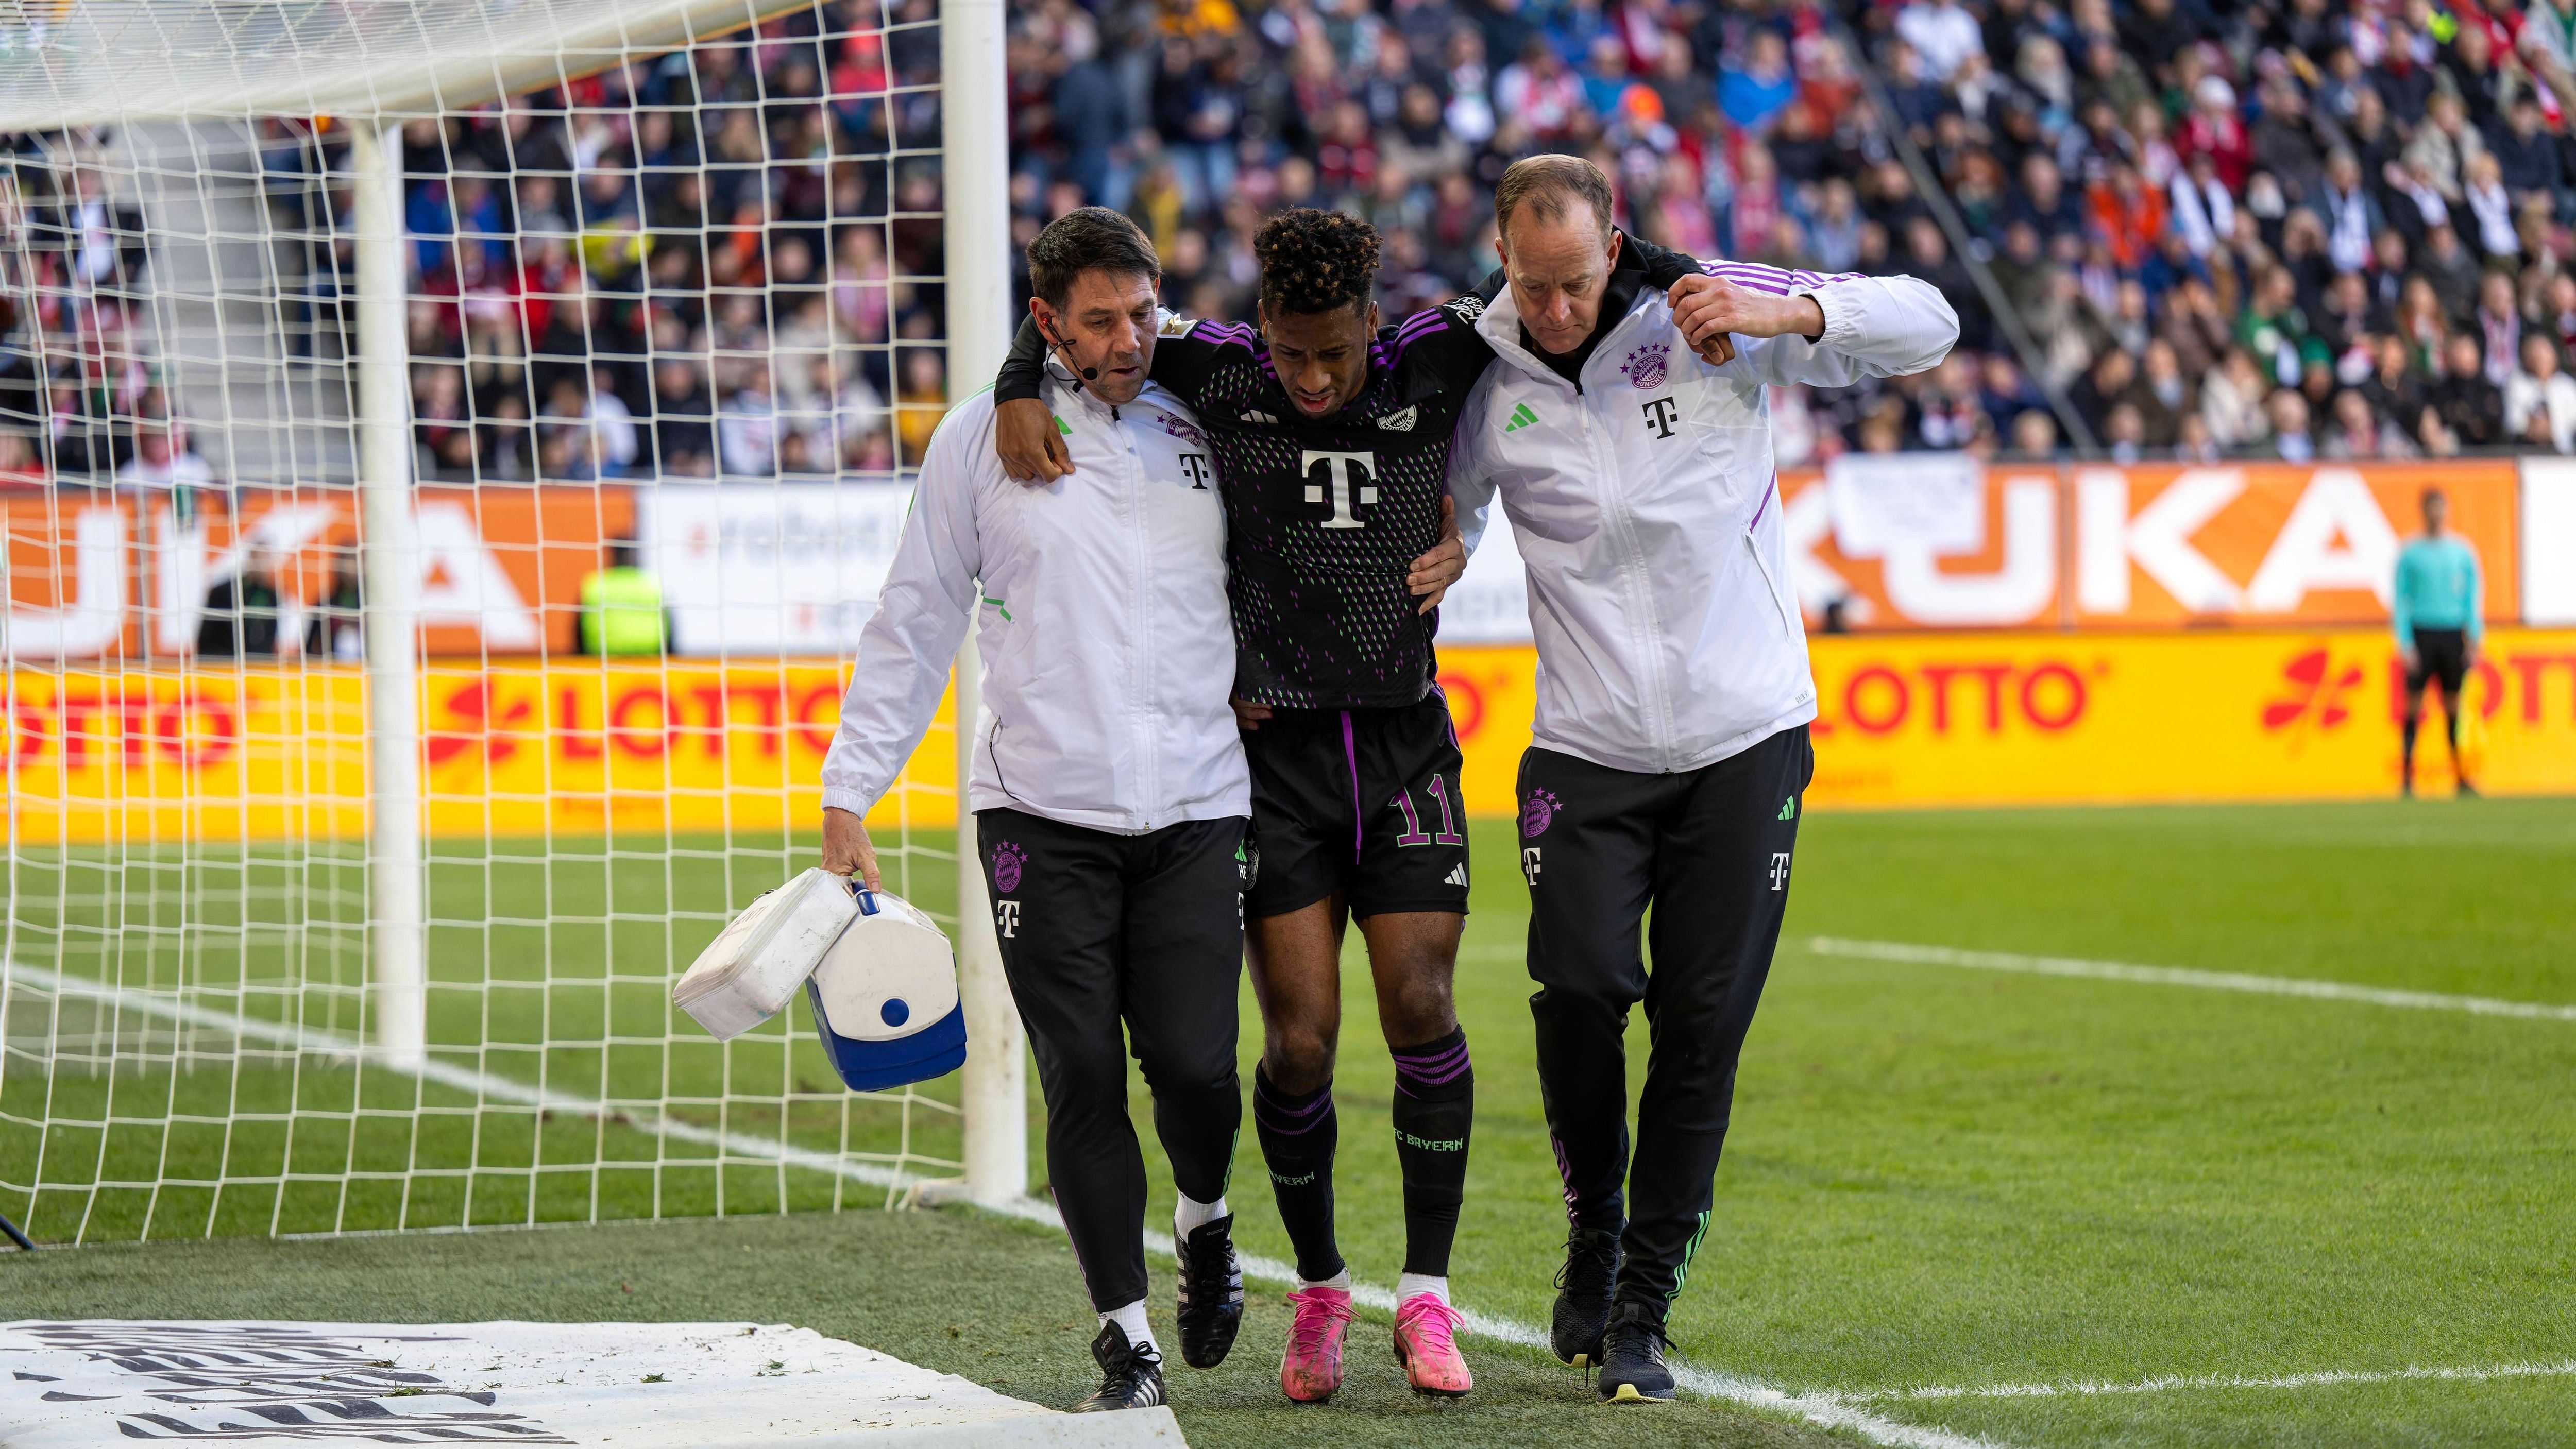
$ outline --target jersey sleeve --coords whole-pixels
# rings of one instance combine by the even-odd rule
[[[1622,232],[1623,253],[1632,253],[1645,271],[1647,284],[1659,291],[1667,291],[1683,277],[1708,271],[1713,264],[1704,264],[1687,254],[1666,248],[1633,234]]]
[[[1750,263],[1705,263],[1703,271],[1737,286],[1778,296],[1812,296],[1825,318],[1824,330],[1816,340],[1794,335],[1738,340],[1739,363],[1764,383],[1843,387],[1867,377],[1905,376],[1932,368],[1945,358],[1958,338],[1959,322],[1951,306],[1932,285],[1910,276],[1875,277],[1784,269]]]
[[[996,376],[993,392],[996,403],[1040,399],[1046,347],[1033,317],[1024,317],[1015,335],[1013,344]]]
[[[1158,310],[1150,379],[1168,389],[1194,410],[1200,405],[1200,395],[1227,347],[1251,354],[1258,346],[1258,336],[1249,325],[1219,323]],[[1023,318],[1010,351],[996,377],[994,393],[996,403],[1040,398],[1047,348],[1033,318]]]
[[[1229,351],[1246,360],[1259,352],[1261,345],[1258,332],[1249,324],[1219,322],[1162,311],[1158,316],[1150,378],[1175,394],[1194,411],[1202,407],[1202,395]]]
[[[929,727],[979,596],[980,553],[973,507],[983,472],[999,468],[993,455],[991,411],[970,401],[950,416],[927,448],[920,477],[878,605],[862,632],[836,732],[821,771],[824,806],[864,815],[892,784]]]

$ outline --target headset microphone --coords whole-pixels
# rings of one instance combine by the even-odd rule
[[[1098,375],[1097,369],[1080,366],[1070,355],[1070,342],[1049,337],[1048,340],[1055,349],[1066,354],[1065,360],[1069,369],[1078,372],[1081,380],[1073,385],[1078,392],[1084,382],[1096,380]],[[1047,330],[1042,327],[1042,337]]]

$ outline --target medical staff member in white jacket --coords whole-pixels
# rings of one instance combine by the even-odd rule
[[[1552,1334],[1561,1359],[1598,1366],[1604,1400],[1669,1399],[1665,1322],[1707,1224],[1739,1052],[1765,980],[1786,905],[1801,796],[1814,770],[1808,727],[1817,712],[1802,626],[1790,588],[1765,389],[1783,383],[1835,386],[1934,367],[1956,342],[1958,319],[1936,290],[1915,278],[1832,276],[1722,261],[1704,267],[1721,285],[1679,283],[1680,314],[1612,244],[1610,183],[1590,162],[1549,155],[1514,164],[1496,190],[1507,290],[1477,323],[1498,354],[1461,417],[1449,478],[1465,537],[1478,539],[1498,492],[1524,558],[1540,668],[1533,739],[1518,780],[1521,867],[1533,900],[1528,948],[1541,1084],[1572,1229]],[[1631,1163],[1621,1034],[1630,1006],[1643,1001],[1653,1037]],[[1652,974],[1640,958],[1640,922],[1652,903]]]
[[[1240,1322],[1243,1292],[1224,1196],[1242,1107],[1236,1069],[1249,780],[1229,693],[1235,676],[1221,509],[1209,453],[1191,412],[1148,380],[1160,267],[1150,242],[1120,213],[1085,207],[1051,224],[1029,248],[1034,316],[1059,348],[1044,393],[1079,470],[1039,488],[1010,481],[994,453],[989,390],[950,411],[929,446],[893,566],[862,640],[824,775],[824,868],[880,877],[861,818],[895,780],[930,722],[972,612],[979,609],[984,694],[969,789],[1002,960],[1035,1054],[1046,1104],[1049,1177],[1101,1326],[1092,1348],[1104,1381],[1082,1410],[1140,1408],[1163,1402],[1162,1355],[1144,1314],[1146,1177],[1126,1098],[1128,1040],[1153,1094],[1155,1124],[1179,1190],[1180,1340],[1194,1367],[1221,1362]]]

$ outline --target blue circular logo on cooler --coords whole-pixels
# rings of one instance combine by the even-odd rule
[[[898,998],[890,998],[882,1004],[879,1015],[887,1027],[902,1027],[908,1020],[910,1013],[907,1003]]]

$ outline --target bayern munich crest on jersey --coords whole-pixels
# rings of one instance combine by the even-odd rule
[[[1026,859],[1025,850],[1013,843],[1005,841],[997,844],[992,865],[994,883],[999,892],[1008,893],[1016,890],[1021,882]]]
[[[1545,833],[1550,826],[1556,813],[1562,808],[1558,798],[1548,791],[1541,789],[1532,792],[1523,803],[1520,820],[1521,835],[1525,839],[1535,838]]]
[[[1638,390],[1652,390],[1663,385],[1668,375],[1668,344],[1651,343],[1640,346],[1630,353],[1622,363],[1619,370]]]
[[[1165,430],[1172,436],[1183,439],[1199,447],[1207,446],[1204,437],[1193,424],[1167,413],[1162,420]]]

